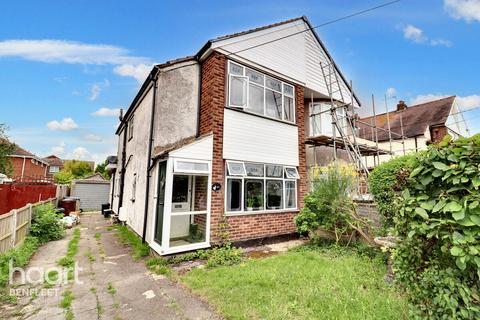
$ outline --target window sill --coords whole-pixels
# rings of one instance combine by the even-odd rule
[[[297,208],[292,208],[288,209],[270,210],[248,211],[244,211],[234,212],[236,211],[230,212],[225,212],[226,217],[237,216],[255,215],[262,214],[274,214],[289,213],[293,212],[294,213],[298,213],[300,210]]]

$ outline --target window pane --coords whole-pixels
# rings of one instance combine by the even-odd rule
[[[230,69],[229,70],[230,74],[238,75],[243,76],[243,67],[237,64],[230,62],[229,65],[230,65]]]
[[[242,77],[232,76],[230,78],[230,105],[233,106],[245,106],[246,104],[246,79]]]
[[[243,162],[227,161],[227,163],[228,175],[245,176],[246,174],[245,167]]]
[[[296,187],[295,189],[296,184],[295,181],[285,181],[285,190],[286,204],[286,208],[295,208],[296,206]]]
[[[273,91],[267,89],[266,92],[266,115],[277,119],[281,119],[282,117],[282,95]]]
[[[206,214],[197,214],[195,215],[172,215],[171,219],[170,230],[170,241],[169,246],[174,247],[196,243],[206,242]]]
[[[255,113],[264,115],[264,88],[250,83],[249,88],[249,99],[248,110]]]
[[[282,85],[281,81],[268,77],[266,77],[266,86],[271,89],[281,92],[282,92]]]
[[[283,168],[282,166],[268,165],[266,167],[266,175],[267,177],[271,177],[282,178],[283,172],[282,174]]]
[[[282,209],[283,207],[283,202],[282,198],[283,194],[283,181],[279,180],[267,180],[267,209]]]
[[[249,176],[264,177],[264,166],[263,164],[245,163],[245,166],[248,177]]]
[[[285,170],[285,178],[290,179],[298,179],[299,177],[299,175],[297,169],[294,167],[286,167]]]
[[[206,163],[193,162],[185,161],[176,161],[176,166],[175,171],[178,172],[193,171],[204,172],[208,172],[208,164]]]
[[[284,120],[293,122],[294,120],[294,107],[293,98],[288,97],[284,96]]]
[[[252,83],[253,82],[259,84],[263,86],[264,84],[264,76],[260,73],[250,69],[246,69],[246,75]]]
[[[245,208],[247,211],[258,210],[264,210],[264,191],[263,180],[258,180],[245,180]]]
[[[242,180],[240,179],[228,179],[227,182],[227,211],[241,211],[241,203],[242,203],[241,199]]]
[[[287,84],[283,84],[284,91],[283,91],[285,95],[293,96],[293,92],[294,92],[293,86]]]
[[[184,208],[182,208],[180,204],[186,203],[188,205],[189,182],[189,177],[185,175],[174,175],[173,181],[172,192],[172,202],[174,209],[179,209],[178,211],[190,211],[188,207]],[[177,207],[173,205],[178,202],[179,206]]]
[[[206,176],[193,176],[194,181],[193,184],[193,197],[194,195],[193,204],[193,211],[206,211],[207,209],[208,197],[208,177]]]

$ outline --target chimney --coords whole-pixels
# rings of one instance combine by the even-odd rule
[[[401,99],[397,105],[397,111],[401,111],[407,109],[407,104],[406,106],[405,101],[402,100]]]

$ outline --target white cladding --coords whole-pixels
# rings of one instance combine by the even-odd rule
[[[299,156],[298,127],[294,125],[284,123],[228,109],[225,108],[224,121],[223,156],[225,159],[249,161],[254,162],[299,166]]]
[[[254,65],[265,68],[278,75],[296,82],[310,89],[312,89],[328,97],[328,93],[321,68],[320,63],[327,64],[328,59],[327,55],[316,38],[312,31],[308,31],[308,25],[301,19],[289,23],[240,36],[218,41],[212,44],[212,48],[223,52],[234,58],[238,58]],[[347,86],[336,70],[341,85],[345,102],[350,102],[350,92]],[[333,96],[340,101],[340,94],[338,93]],[[268,43],[268,44],[257,46],[262,43]]]
[[[198,160],[212,160],[213,154],[213,135],[208,136],[203,138],[199,140],[178,149],[170,152],[169,154],[171,157],[175,157],[187,159]]]

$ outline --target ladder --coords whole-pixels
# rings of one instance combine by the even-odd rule
[[[350,159],[354,162],[359,170],[364,172],[368,177],[369,171],[362,159],[362,157],[356,138],[355,130],[352,117],[349,114],[350,110],[353,110],[353,93],[351,93],[351,103],[346,103],[338,74],[332,60],[328,57],[326,57],[328,62],[324,63],[320,62],[323,77],[329,95],[330,103],[330,112],[332,120],[332,125],[334,156],[335,161],[337,157],[336,152],[336,137],[338,133],[348,154]],[[350,130],[351,134],[345,133],[345,128],[340,125],[337,109],[341,108],[344,109],[344,122],[347,126],[346,130]],[[335,94],[339,96],[339,100],[334,98]]]

